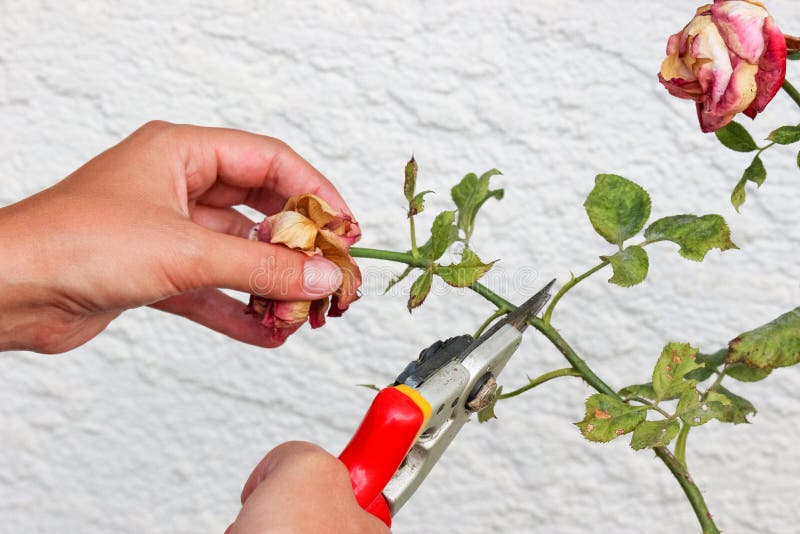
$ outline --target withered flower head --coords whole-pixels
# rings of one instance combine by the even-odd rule
[[[349,215],[335,210],[322,199],[312,194],[304,194],[290,198],[281,212],[266,218],[252,230],[251,239],[282,245],[305,252],[309,255],[321,255],[335,264],[342,272],[342,282],[330,298],[326,297],[312,301],[279,301],[256,295],[251,296],[246,312],[257,317],[268,330],[268,334],[275,342],[282,343],[308,319],[312,328],[318,328],[325,324],[325,315],[332,317],[340,316],[358,297],[358,290],[361,284],[361,274],[356,263],[348,252],[350,246],[360,238],[360,230],[356,221]]]

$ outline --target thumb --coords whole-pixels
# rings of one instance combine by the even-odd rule
[[[203,285],[237,290],[277,300],[314,300],[330,295],[341,285],[343,277],[341,270],[332,262],[319,255],[310,255],[283,246],[250,240],[235,236],[203,230],[204,250],[208,251],[204,256],[202,270]]]

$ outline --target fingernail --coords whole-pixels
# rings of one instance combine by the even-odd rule
[[[314,255],[305,262],[303,274],[303,290],[310,296],[315,297],[319,297],[331,294],[341,285],[343,277],[341,270],[332,262],[319,255]]]

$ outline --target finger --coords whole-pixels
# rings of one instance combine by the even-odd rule
[[[257,465],[253,470],[243,488],[241,495],[241,502],[244,503],[256,487],[278,466],[291,462],[292,458],[296,459],[305,455],[313,455],[317,454],[328,455],[322,448],[312,443],[299,441],[292,441],[281,444],[268,453]]]
[[[218,180],[233,187],[263,189],[284,198],[303,193],[312,193],[324,199],[334,208],[352,214],[337,190],[324,176],[286,144],[277,139],[238,130],[181,125],[177,127],[179,145],[182,151],[187,172],[187,184],[190,198],[197,198],[211,188]],[[267,197],[257,194],[251,200],[257,205],[251,206],[260,210],[258,204]]]
[[[290,249],[284,246],[249,240],[202,229],[201,246],[203,250],[211,251],[199,259],[201,271],[198,275],[199,287],[217,287],[237,290],[278,300],[314,300],[331,294],[341,285],[343,276],[341,270],[332,262],[319,255],[310,256],[302,252]]]
[[[244,343],[266,348],[274,348],[282,344],[268,335],[264,327],[257,318],[245,313],[245,304],[240,301],[225,294],[217,289],[208,288],[193,291],[179,295],[151,304],[153,308],[187,318],[201,325]]]
[[[243,214],[236,210],[230,207],[224,208],[212,207],[201,204],[196,204],[190,211],[191,220],[196,223],[210,230],[221,233],[247,238],[255,223]]]
[[[289,442],[275,448],[259,464],[248,481],[243,492],[243,507],[230,532],[237,534],[247,534],[264,531],[378,533],[388,533],[388,529],[379,520],[360,508],[354,496],[349,474],[344,464],[336,458],[315,445],[303,442]]]
[[[197,198],[197,202],[206,205],[216,207],[228,207],[242,205],[248,206],[266,215],[271,215],[281,211],[286,203],[287,198],[265,189],[247,189],[235,187],[222,182],[217,182],[209,189]]]

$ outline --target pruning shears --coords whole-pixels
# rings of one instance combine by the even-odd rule
[[[472,414],[490,405],[496,396],[497,386],[496,379],[520,344],[530,317],[538,312],[549,299],[554,280],[476,339],[467,334],[436,342],[421,352],[418,358],[410,363],[390,387],[384,388],[376,395],[361,424],[339,458],[348,468],[355,496],[360,506],[390,526],[392,519],[417,489]]]

